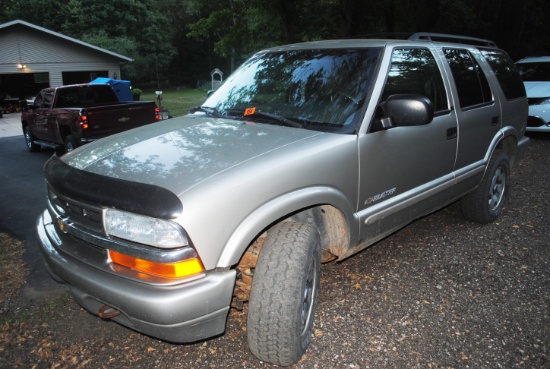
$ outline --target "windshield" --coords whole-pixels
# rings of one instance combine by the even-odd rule
[[[536,62],[532,63],[518,63],[517,66],[519,70],[520,75],[523,81],[550,81],[550,62]]]
[[[373,73],[376,67],[381,49],[345,49],[301,50],[261,53],[254,56],[242,65],[201,107],[201,111],[225,117],[318,130],[344,132],[354,132],[359,113],[364,104]]]

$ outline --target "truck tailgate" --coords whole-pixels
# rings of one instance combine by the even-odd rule
[[[120,132],[158,121],[157,120],[156,104],[152,101],[144,101],[142,102],[123,102],[113,105],[96,106],[86,108],[88,124],[88,129],[83,130],[83,136],[98,138]]]

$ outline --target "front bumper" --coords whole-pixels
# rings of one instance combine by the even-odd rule
[[[36,228],[40,249],[43,255],[46,267],[54,279],[67,283],[71,288],[73,296],[80,305],[90,312],[97,315],[100,308],[105,305],[122,312],[112,320],[142,333],[172,342],[191,342],[208,338],[224,332],[235,281],[235,270],[209,272],[202,278],[184,283],[173,283],[167,284],[152,280],[138,281],[118,275],[115,267],[109,272],[106,268],[107,260],[101,261],[101,251],[74,253],[64,252],[67,247],[85,250],[91,245],[72,236],[63,234],[58,231],[48,211],[44,211],[38,220]]]

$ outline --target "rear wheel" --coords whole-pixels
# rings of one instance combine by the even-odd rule
[[[308,224],[292,222],[282,222],[269,231],[260,253],[254,274],[249,304],[249,310],[247,327],[249,347],[253,354],[261,360],[275,364],[286,366],[294,364],[302,357],[311,341],[315,311],[317,303],[320,277],[321,254],[319,233],[315,227]]]
[[[39,145],[35,143],[35,139],[31,131],[30,130],[29,126],[25,126],[24,129],[24,136],[27,147],[28,150],[32,152],[38,151],[40,149],[40,145]]]
[[[65,148],[65,152],[70,152],[77,148],[79,146],[78,141],[73,135],[68,135],[65,139],[64,144]]]
[[[505,199],[508,191],[510,170],[509,160],[506,154],[501,151],[495,151],[490,161],[486,172],[481,182],[475,191],[465,196],[461,200],[461,209],[464,217],[470,220],[481,223],[489,223],[497,219],[500,215],[504,206]]]

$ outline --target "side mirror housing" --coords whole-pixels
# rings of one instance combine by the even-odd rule
[[[388,129],[403,126],[416,126],[429,124],[433,120],[434,112],[433,104],[430,99],[422,95],[408,94],[389,95],[388,99],[379,105],[382,112],[382,117],[379,121],[382,129]]]
[[[20,109],[25,112],[29,110],[29,106],[26,100],[20,100],[19,103]]]

